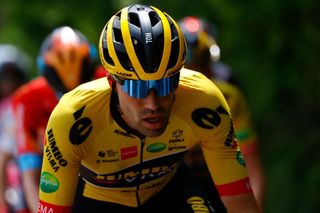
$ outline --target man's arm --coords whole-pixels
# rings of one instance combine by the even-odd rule
[[[224,204],[228,212],[229,213],[253,213],[260,212],[257,205],[254,197],[252,193],[248,194],[246,194],[230,196],[225,196],[221,197],[222,201]]]
[[[247,169],[250,180],[252,186],[253,192],[258,204],[261,208],[263,208],[265,199],[266,189],[266,183],[264,171],[264,168],[262,164],[260,155],[258,149],[258,143],[253,143],[255,144],[251,144],[249,149],[240,145],[245,161],[246,161]]]
[[[32,211],[30,212],[37,212],[38,204],[38,197],[39,187],[40,173],[40,169],[38,168],[34,168],[36,169],[29,170],[22,173],[22,182],[26,200],[28,208]]]
[[[52,125],[49,120],[49,125],[46,133],[44,151],[44,155],[41,173],[39,193],[38,213],[49,212],[70,213],[72,210],[73,203],[76,192],[78,181],[78,176],[81,163],[79,159],[81,154],[74,155],[74,153],[79,153],[72,147],[68,146],[69,141],[63,145],[59,142],[65,141],[66,136],[59,137],[55,132],[64,132],[58,126]]]
[[[202,141],[201,145],[205,160],[213,180],[221,197],[221,199],[225,206],[228,212],[261,212],[254,197],[245,162],[236,139],[232,120],[229,113],[223,113],[223,110],[219,110],[220,114],[219,114],[221,121],[214,130],[209,133],[209,137]],[[228,110],[228,106],[224,108]]]
[[[47,125],[45,132],[44,143],[42,168],[41,168],[38,213],[48,212],[71,213],[73,204],[76,193],[81,163],[84,155],[84,150],[81,143],[76,144],[72,144],[69,138],[71,130],[75,123],[73,113],[65,112],[64,99],[63,97],[52,113]]]
[[[236,87],[231,86],[229,91],[227,91],[228,96],[227,100],[229,104],[231,113],[233,120],[236,136],[239,143],[240,148],[246,163],[246,167],[254,195],[257,201],[257,203],[262,209],[264,203],[266,191],[266,180],[263,166],[259,150],[259,144],[258,137],[254,128],[252,120],[249,106],[246,98],[240,89]]]
[[[5,198],[5,194],[7,183],[7,177],[6,175],[7,171],[7,167],[8,163],[12,156],[8,153],[1,150],[0,151],[0,189],[0,211],[1,213],[5,213],[9,212],[7,207],[7,203]]]

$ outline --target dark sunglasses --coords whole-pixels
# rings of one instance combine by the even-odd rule
[[[165,78],[157,80],[139,80],[125,79],[121,79],[115,76],[112,77],[116,80],[116,81],[120,83],[121,87],[122,90],[130,96],[134,98],[144,98],[148,96],[150,90],[154,89],[157,93],[157,96],[162,97],[162,96],[166,96],[172,92],[175,91],[178,86],[179,82],[179,78],[180,74],[179,73],[172,76]]]

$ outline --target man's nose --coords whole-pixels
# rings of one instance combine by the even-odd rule
[[[148,96],[145,98],[144,99],[144,106],[149,109],[152,110],[156,110],[159,106],[159,98],[157,94],[157,91],[153,89],[152,89],[148,92]]]

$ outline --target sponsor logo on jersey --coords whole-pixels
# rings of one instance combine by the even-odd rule
[[[60,185],[58,180],[55,176],[50,173],[46,172],[42,172],[40,180],[40,187],[41,191],[42,191],[46,193],[52,193],[58,190],[59,186]]]
[[[97,175],[93,178],[94,182],[101,184],[103,183],[108,185],[109,186],[113,186],[111,185],[117,186],[122,185],[122,187],[136,186],[136,184],[140,182],[142,183],[150,181],[161,177],[167,174],[172,171],[176,166],[177,168],[178,163],[174,163],[174,164],[166,166],[153,166],[149,168],[143,168],[141,171],[137,170],[125,171],[114,174],[106,175]]]
[[[45,143],[48,143],[45,150],[45,154],[50,165],[52,169],[56,172],[59,170],[60,166],[64,167],[67,166],[67,160],[64,159],[63,156],[60,151],[58,146],[57,146],[55,138],[53,133],[53,129],[49,129],[47,132],[47,136],[46,140],[48,140],[49,141]]]
[[[47,206],[42,203],[39,203],[38,208],[38,213],[55,213],[55,211],[51,208]]]
[[[68,206],[60,206],[48,203],[41,200],[40,199],[38,206],[38,213],[67,213],[71,212],[72,207]]]
[[[235,141],[236,143],[235,138],[235,134],[233,125],[233,121],[231,118],[230,130],[227,137],[226,142],[225,140],[224,144],[229,147],[231,146],[233,148]]]
[[[98,174],[88,168],[82,165],[80,169],[80,174],[82,178],[94,185],[103,187],[112,188],[120,188],[124,190],[136,190],[137,185],[140,185],[140,187],[147,188],[155,186],[159,183],[165,181],[161,178],[172,172],[176,169],[180,163],[185,153],[186,152],[180,152],[176,153],[149,160],[143,161],[142,163],[134,162],[133,161],[132,165],[122,169],[121,165],[118,166],[119,170],[115,171],[111,173],[103,174]],[[116,164],[121,164],[124,162],[120,162]]]
[[[81,118],[81,114],[82,115],[85,108],[85,106],[74,113],[73,114],[74,118],[76,121],[71,128],[69,134],[69,139],[72,144],[77,145],[78,145],[84,142],[90,134],[93,128],[92,123],[92,122],[89,118],[85,117]]]
[[[172,133],[172,137],[174,138],[178,138],[182,137],[183,133],[183,130],[178,129],[176,130]]]
[[[175,143],[184,142],[184,138],[179,138],[177,139],[173,139],[169,140],[169,143]]]
[[[147,148],[147,151],[150,152],[155,153],[153,152],[158,152],[162,151],[166,148],[166,144],[159,142],[157,143],[150,144]]]
[[[168,143],[169,143],[168,149],[169,151],[176,150],[184,149],[187,147],[185,146],[180,144],[179,146],[177,143],[182,143],[186,140],[182,137],[183,135],[183,130],[178,129],[176,130],[172,133],[172,138],[174,139],[170,139]]]
[[[177,150],[186,149],[186,146],[169,146],[168,149],[168,151]]]
[[[124,160],[138,156],[137,155],[137,146],[133,146],[129,147],[121,148],[121,160]]]
[[[201,108],[195,109],[192,113],[192,120],[200,127],[206,129],[212,129],[217,126],[221,123],[221,119],[220,114],[224,114],[228,115],[228,112],[221,106],[220,106],[215,110],[213,110],[209,108]]]
[[[133,135],[125,131],[117,129],[115,129],[114,132],[116,134],[121,135],[126,137],[135,138]]]
[[[169,140],[169,144],[171,143],[175,143],[184,142],[184,138],[180,138],[183,136],[183,130],[178,129],[176,130],[172,133],[172,135],[173,139]]]
[[[98,154],[98,160],[97,158],[96,163],[104,163],[115,162],[120,160],[119,157],[118,152],[113,150],[108,150],[104,151],[99,151]]]
[[[195,212],[199,212],[203,213],[208,212],[213,212],[208,210],[210,209],[208,207],[207,208],[206,201],[204,199],[198,196],[192,196],[194,197],[190,197],[187,201],[187,203],[191,205],[192,210]],[[210,210],[212,208],[210,205],[209,207],[211,207]]]
[[[236,157],[238,162],[243,166],[246,166],[246,164],[243,156],[241,152],[241,151],[238,150],[236,153]]]

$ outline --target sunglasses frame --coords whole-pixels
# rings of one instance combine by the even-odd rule
[[[122,79],[122,78],[115,75],[112,75],[113,79],[120,84],[122,91],[126,93],[131,97],[140,99],[145,98],[148,96],[150,90],[155,90],[157,94],[157,96],[161,97],[166,96],[173,92],[177,89],[179,82],[180,72],[169,77],[157,80],[145,80],[147,81],[142,80]]]

